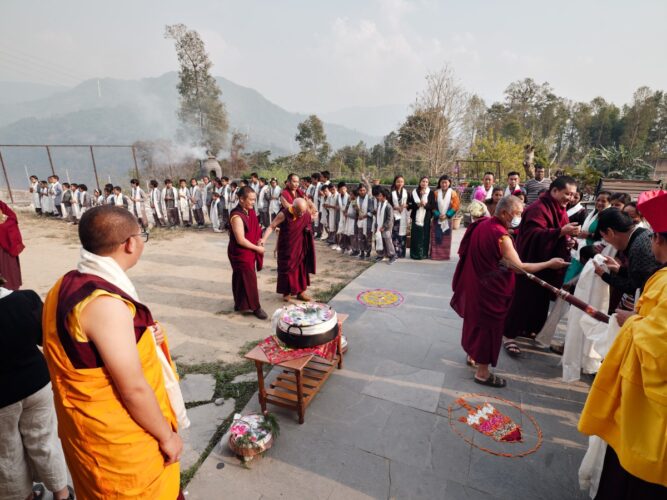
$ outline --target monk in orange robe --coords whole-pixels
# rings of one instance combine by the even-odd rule
[[[170,359],[164,334],[154,321],[148,308],[139,301],[133,286],[125,274],[139,259],[144,247],[144,236],[135,216],[123,208],[106,205],[90,209],[82,216],[79,226],[79,236],[83,247],[78,269],[63,276],[48,293],[43,314],[44,352],[52,380],[60,436],[77,497],[85,499],[179,499],[179,461],[183,443],[177,432],[177,421],[166,391],[162,367],[157,354],[159,348]]]

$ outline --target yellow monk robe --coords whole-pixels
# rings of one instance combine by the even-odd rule
[[[109,295],[125,301],[133,314],[137,347],[145,378],[153,390],[163,414],[173,429],[177,428],[176,418],[169,402],[151,331],[146,328],[154,322],[144,304],[136,303],[123,292],[101,278],[72,271],[59,280],[49,293],[45,302],[43,317],[44,352],[52,379],[60,436],[77,497],[83,499],[162,499],[175,500],[179,494],[179,463],[164,467],[164,458],[155,439],[132,419],[114,387],[113,382],[93,344],[86,338],[79,325],[79,317],[86,304],[99,295]],[[163,349],[167,354],[166,340]]]
[[[579,430],[588,435],[597,435],[606,441],[615,451],[623,468],[631,474],[645,481],[667,486],[667,268],[662,268],[648,280],[638,304],[638,314],[630,317],[623,326],[596,376],[579,422]]]

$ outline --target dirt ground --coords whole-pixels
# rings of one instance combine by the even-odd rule
[[[231,270],[227,255],[228,236],[207,230],[190,229],[156,230],[152,232],[140,262],[128,272],[142,301],[150,307],[154,317],[166,327],[173,354],[180,362],[190,364],[216,361],[233,362],[239,360],[238,350],[248,342],[261,339],[270,334],[268,321],[257,320],[253,315],[234,313],[231,286]],[[80,249],[76,227],[59,220],[37,217],[27,209],[17,209],[20,227],[26,248],[20,256],[24,289],[33,289],[44,298],[50,288],[59,277],[76,266]],[[354,278],[370,264],[344,256],[317,241],[317,262],[318,274],[311,276],[311,292],[316,298],[329,296]],[[275,235],[268,240],[264,269],[257,275],[262,305],[269,315],[282,304],[281,296],[275,293],[276,277],[276,260],[274,256]]]

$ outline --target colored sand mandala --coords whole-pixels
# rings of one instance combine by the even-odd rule
[[[359,293],[357,297],[358,302],[367,307],[382,308],[391,307],[395,307],[401,304],[405,298],[397,291],[385,289],[374,289],[372,290],[367,290]]]
[[[450,428],[466,442],[485,452],[498,456],[507,457],[521,457],[533,453],[539,449],[543,441],[542,432],[535,419],[513,402],[494,396],[478,394],[466,394],[455,401],[448,409]],[[522,421],[535,427],[535,433],[529,433],[530,439],[523,437],[521,428],[508,413],[514,413],[517,419],[524,417]],[[513,453],[509,453],[503,450],[506,445],[514,445]],[[468,437],[469,433],[465,428],[474,430],[474,437]],[[496,406],[505,405],[506,410],[501,411]],[[529,440],[536,441],[534,446],[530,446]],[[479,434],[489,438],[486,442]],[[488,400],[495,400],[496,407]]]

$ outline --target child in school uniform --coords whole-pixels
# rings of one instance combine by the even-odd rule
[[[394,221],[394,212],[391,203],[388,201],[391,195],[384,187],[374,188],[376,203],[375,240],[377,253],[376,262],[382,261],[385,258],[389,258],[389,264],[393,264],[397,259],[395,250],[392,239],[392,232]]]
[[[336,238],[338,218],[338,197],[337,186],[331,182],[328,186],[329,194],[327,199],[328,219],[328,233],[326,243],[332,248],[336,247]]]
[[[337,230],[335,237],[335,245],[333,248],[338,251],[343,251],[345,250],[342,245],[342,240],[344,236],[345,228],[347,220],[346,210],[349,199],[349,196],[347,192],[347,186],[345,182],[338,182],[338,191],[336,201]]]

